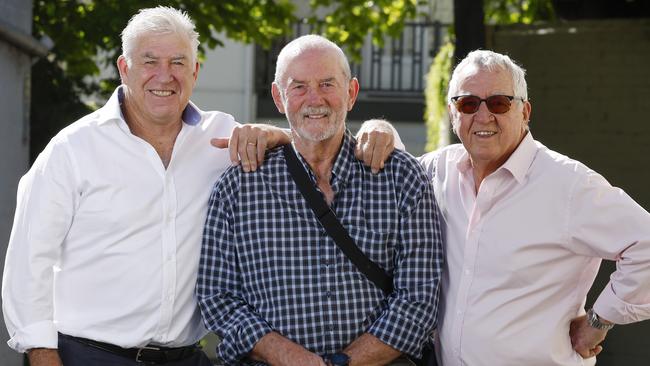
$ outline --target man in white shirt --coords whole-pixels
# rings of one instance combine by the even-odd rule
[[[441,304],[437,342],[438,357],[443,366],[480,365],[518,366],[579,365],[594,365],[607,331],[615,324],[625,324],[650,318],[650,214],[619,189],[611,186],[604,178],[581,163],[550,150],[533,139],[528,127],[531,111],[524,70],[506,56],[489,51],[473,51],[456,67],[449,85],[449,112],[454,131],[462,142],[422,156],[420,160],[430,175],[436,197],[446,224],[446,267],[443,274]],[[585,313],[586,296],[593,283],[602,259],[616,261],[617,269],[593,306]],[[385,128],[376,124],[363,126],[362,131]],[[373,151],[371,142],[366,145],[366,155]],[[360,140],[367,141],[367,133]]]
[[[19,184],[17,208],[5,264],[2,290],[3,310],[10,337],[9,346],[19,352],[27,352],[31,365],[136,365],[141,363],[176,365],[210,365],[209,359],[195,345],[206,334],[194,295],[202,233],[211,186],[230,164],[228,151],[212,148],[210,137],[230,135],[237,124],[228,114],[201,111],[189,101],[199,70],[197,59],[198,35],[191,20],[186,14],[171,8],[159,7],[141,11],[133,17],[122,33],[123,53],[117,61],[122,83],[103,107],[73,123],[54,137]],[[231,155],[237,156],[237,143],[246,160],[245,170],[255,169],[257,148],[263,152],[268,139],[264,134],[247,133],[235,138]]]

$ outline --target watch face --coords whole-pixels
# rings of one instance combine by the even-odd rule
[[[332,354],[329,358],[330,363],[334,366],[341,366],[348,365],[349,363],[349,356],[343,353],[334,353],[336,354]]]

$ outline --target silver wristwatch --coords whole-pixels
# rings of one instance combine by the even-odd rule
[[[609,330],[613,328],[615,324],[606,324],[600,321],[600,319],[598,315],[594,312],[593,308],[592,308],[587,311],[587,321],[590,326],[597,329],[602,330]]]

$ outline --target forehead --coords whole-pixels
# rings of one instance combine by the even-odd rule
[[[344,74],[341,64],[340,58],[334,50],[323,48],[304,50],[288,59],[284,74],[284,79],[289,81],[294,80],[306,81],[313,80],[321,80],[331,78],[343,78]]]
[[[162,56],[176,56],[180,55],[188,57],[192,54],[190,42],[188,38],[174,33],[158,34],[150,33],[146,33],[139,36],[136,41],[135,54],[141,56],[147,55]]]
[[[511,95],[514,91],[513,82],[510,73],[502,69],[498,68],[491,70],[484,67],[479,67],[475,65],[469,65],[462,70],[459,78],[457,95],[470,94],[482,97],[486,97],[490,95],[500,94]]]

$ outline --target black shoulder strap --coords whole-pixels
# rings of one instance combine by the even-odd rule
[[[326,231],[340,249],[364,275],[387,295],[393,291],[392,279],[381,267],[371,260],[359,249],[323,198],[313,185],[307,173],[299,161],[291,144],[283,145],[286,164],[291,175],[299,190]]]

